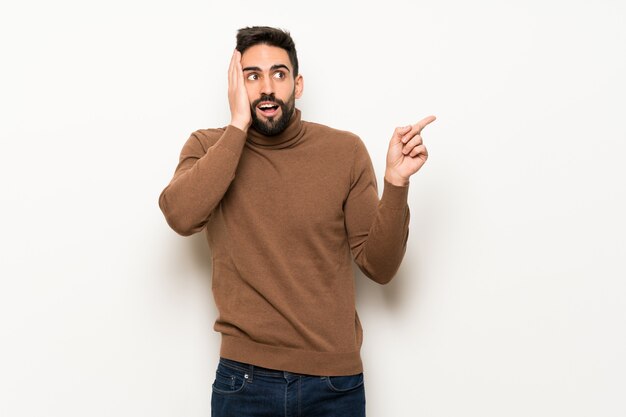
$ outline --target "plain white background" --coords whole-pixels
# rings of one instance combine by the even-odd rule
[[[411,230],[405,261],[391,285],[381,287],[357,273],[358,308],[365,330],[364,355],[368,416],[551,416],[625,416],[626,381],[625,153],[626,129],[626,7],[621,0],[585,1],[386,1],[377,6],[355,1],[263,2],[241,1],[58,1],[4,2],[0,8],[0,187],[0,416],[209,416],[211,386],[220,340],[212,328],[216,315],[210,290],[210,263],[203,234],[183,239],[168,228],[156,202],[172,175],[182,146],[192,130],[228,124],[227,69],[238,27],[266,24],[289,29],[296,42],[305,83],[304,97],[297,102],[304,119],[355,132],[366,142],[381,185],[387,144],[393,129],[434,113],[439,119],[423,132],[431,158],[410,183]]]

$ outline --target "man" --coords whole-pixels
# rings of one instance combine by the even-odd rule
[[[389,145],[383,193],[379,201],[373,166],[363,142],[353,134],[303,120],[294,102],[303,95],[303,78],[299,71],[295,46],[288,32],[268,27],[240,28],[228,73],[231,122],[226,128],[196,130],[185,143],[173,179],[160,195],[159,204],[170,226],[182,236],[205,230],[213,256],[212,288],[219,314],[214,327],[223,336],[212,396],[212,416],[365,416],[365,398],[361,357],[362,329],[355,308],[354,278],[351,266],[353,258],[365,275],[381,284],[389,282],[396,272],[404,255],[408,235],[409,213],[407,202],[409,177],[420,169],[428,155],[419,132],[436,118],[428,117],[414,125],[395,129]]]

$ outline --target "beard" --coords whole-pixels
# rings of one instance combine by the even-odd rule
[[[252,122],[251,127],[262,134],[268,136],[274,136],[283,132],[287,127],[290,121],[292,115],[295,109],[295,87],[294,91],[288,99],[286,103],[280,99],[276,98],[274,94],[270,95],[263,95],[251,104],[251,110]],[[269,117],[262,121],[256,114],[258,104],[264,101],[269,101],[278,105],[281,109],[279,117]]]

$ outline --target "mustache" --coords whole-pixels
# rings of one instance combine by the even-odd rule
[[[252,107],[256,107],[262,102],[272,102],[277,104],[282,107],[286,104],[280,99],[276,98],[274,94],[269,95],[263,94],[262,94],[260,98],[256,100],[252,103]]]

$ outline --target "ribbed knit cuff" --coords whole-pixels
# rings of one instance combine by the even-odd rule
[[[236,155],[240,155],[244,144],[247,138],[247,133],[233,125],[228,125],[225,130],[224,134],[220,140],[220,145],[226,148]]]
[[[380,201],[384,206],[392,208],[402,209],[407,206],[409,185],[403,186],[397,186],[390,183],[384,178],[384,187],[382,196]]]

